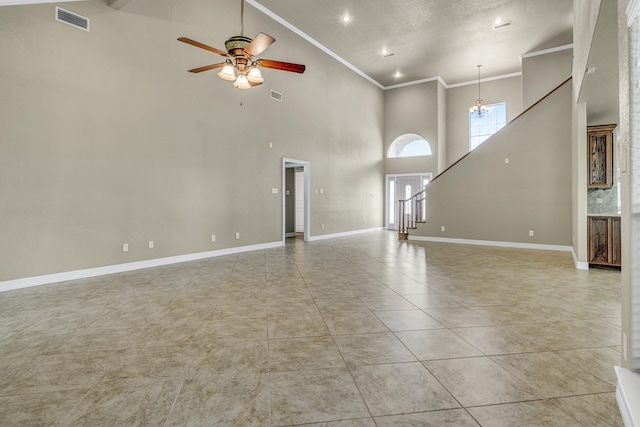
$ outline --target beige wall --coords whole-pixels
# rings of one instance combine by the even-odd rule
[[[572,71],[571,67],[573,51],[571,48],[559,51],[522,58],[522,80],[523,102],[523,111],[532,105],[564,81],[571,76]]]
[[[478,97],[478,88],[477,83],[447,89],[446,105],[447,111],[447,125],[446,134],[447,140],[446,165],[449,166],[469,152],[469,108],[474,105],[475,101]],[[521,78],[517,76],[481,83],[481,95],[486,104],[502,102],[507,102],[507,121],[514,119],[521,111],[522,99]]]
[[[574,54],[572,75],[576,93],[579,94],[587,65],[590,47],[592,42],[600,7],[602,0],[573,0],[573,6],[574,28],[573,34]]]
[[[481,145],[454,167],[442,174],[427,187],[427,222],[411,232],[410,236],[421,236],[571,246],[571,173],[567,165],[571,164],[571,85],[566,83],[563,87],[495,135],[485,144]],[[529,237],[528,230],[534,230],[535,237]],[[509,164],[505,164],[505,158],[509,158]],[[445,232],[441,232],[441,226],[445,226]]]
[[[325,191],[311,199],[311,235],[383,226],[383,92],[253,8],[247,7],[244,27],[249,35],[264,31],[278,39],[264,57],[307,64],[307,73],[300,75],[265,69],[263,87],[240,92],[211,72],[194,75],[185,70],[220,60],[213,54],[176,41],[182,35],[220,48],[227,37],[239,31],[239,7],[236,1],[187,0],[159,5],[135,2],[119,11],[111,9],[101,0],[72,3],[68,8],[92,19],[90,33],[54,21],[53,4],[3,7],[0,16],[0,91],[0,127],[2,134],[0,149],[0,281],[232,247],[281,241],[282,235],[282,193],[271,194],[282,182],[282,156],[311,162],[311,186]],[[284,103],[269,100],[268,89],[282,91]],[[122,253],[122,243],[129,243],[130,252]],[[147,241],[155,240],[155,249],[148,249]]]
[[[384,91],[384,151],[385,155],[391,143],[398,137],[404,134],[413,133],[420,135],[428,141],[431,147],[432,155],[411,158],[385,159],[385,174],[392,174],[431,172],[435,175],[438,169],[439,129],[439,101],[438,80]]]

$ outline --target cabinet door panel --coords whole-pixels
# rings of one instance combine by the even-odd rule
[[[605,217],[589,217],[589,263],[609,263],[609,219]]]
[[[615,265],[621,265],[621,222],[620,218],[612,217],[610,222],[611,226],[611,251],[610,262]]]
[[[613,132],[616,125],[605,125],[601,126],[591,126],[587,128],[588,160],[588,188],[611,188],[613,184]]]

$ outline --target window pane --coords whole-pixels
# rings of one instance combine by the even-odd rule
[[[388,158],[406,157],[423,156],[427,156],[432,154],[431,148],[428,142],[422,136],[415,134],[404,134],[394,140],[390,146],[387,153]]]
[[[469,150],[471,151],[499,130],[506,125],[506,103],[490,104],[489,107],[489,113],[479,119],[471,113],[469,115]]]

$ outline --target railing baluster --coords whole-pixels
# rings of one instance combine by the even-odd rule
[[[398,200],[398,228],[399,238],[403,240],[405,239],[409,228],[416,228],[418,222],[424,222],[426,219],[426,190],[424,189],[418,193],[417,193],[410,198],[405,200]]]

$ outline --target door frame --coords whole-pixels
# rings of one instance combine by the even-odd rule
[[[391,178],[420,176],[421,178],[428,177],[430,182],[433,178],[433,172],[424,172],[420,173],[418,172],[416,173],[388,174],[385,174],[385,184],[384,215],[385,223],[384,228],[391,230],[387,227],[389,227],[389,179]],[[397,231],[397,217],[396,220],[396,229]],[[397,188],[396,193],[397,195]],[[395,209],[395,202],[394,207]]]
[[[308,161],[284,157],[282,159],[282,239],[283,245],[287,237],[286,236],[286,169],[293,169],[302,168],[304,176],[304,241],[310,241],[311,237],[310,230],[310,173],[311,163]]]

